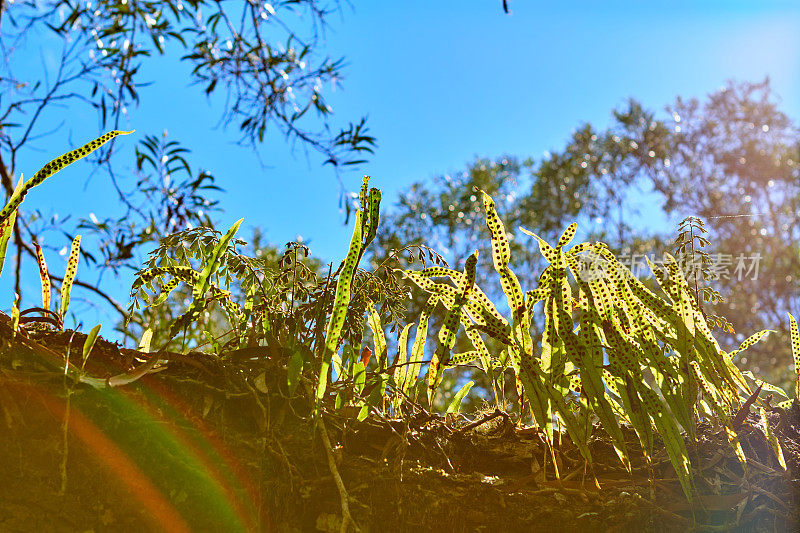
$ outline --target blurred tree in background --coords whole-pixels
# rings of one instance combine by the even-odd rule
[[[741,362],[767,378],[787,383],[791,371],[787,312],[796,313],[800,307],[800,126],[781,112],[767,80],[761,83],[730,84],[704,101],[679,99],[667,109],[671,116],[669,122],[668,158],[653,162],[648,169],[653,186],[663,199],[664,210],[681,216],[695,215],[705,220],[712,245],[708,252],[734,256],[729,275],[722,269],[714,283],[727,300],[718,306],[718,313],[727,317],[741,336],[763,329],[775,329],[779,332],[753,348]],[[740,254],[751,261],[744,261],[745,268],[753,267],[752,271],[735,272]]]

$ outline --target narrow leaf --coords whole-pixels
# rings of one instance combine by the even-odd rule
[[[462,400],[466,395],[475,383],[472,381],[467,381],[455,395],[447,408],[447,413],[455,413],[459,412]]]
[[[60,296],[60,306],[59,313],[63,322],[69,306],[71,289],[76,275],[80,253],[80,246],[81,236],[77,235],[72,242],[66,273],[62,284]]]

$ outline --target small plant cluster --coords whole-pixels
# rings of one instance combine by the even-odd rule
[[[20,310],[20,297],[16,296],[12,309],[12,326],[15,336],[22,327],[36,326],[62,329],[69,308],[71,292],[79,265],[81,236],[77,234],[72,241],[65,274],[61,284],[59,309],[55,311],[51,310],[51,279],[42,250],[38,243],[34,244],[42,291],[42,306]],[[87,156],[118,136],[133,133],[114,130],[50,161],[27,181],[21,176],[13,193],[4,207],[0,211],[0,272],[2,272],[9,240],[14,231],[18,209],[31,189],[39,185],[67,166]],[[91,353],[100,330],[100,325],[96,325],[91,331],[84,342],[81,368],[77,368],[67,359],[64,364],[64,375],[95,387],[107,386],[106,380],[87,376],[84,371],[85,365]]]
[[[0,212],[0,273],[2,270],[9,240],[14,230],[18,210],[30,190],[72,163],[85,157],[116,137],[133,133],[114,130],[96,139],[49,162],[26,181],[22,175],[11,197]],[[42,288],[42,306],[20,311],[16,299],[12,313],[15,326],[27,323],[49,323],[60,330],[69,308],[71,291],[75,278],[79,261],[81,236],[77,235],[72,241],[65,274],[60,291],[60,304],[57,312],[51,311],[51,280],[42,250],[38,243],[34,243]],[[39,312],[39,316],[27,316]]]
[[[708,286],[701,286],[701,282],[709,281],[713,277],[710,269],[712,261],[708,253],[702,250],[711,243],[702,235],[708,232],[705,228],[704,220],[694,216],[688,216],[679,223],[678,234],[674,242],[675,249],[677,257],[691,266],[691,270],[683,268],[684,272],[690,271],[687,281],[692,289],[696,303],[706,302],[713,304],[724,301],[722,295],[716,290]],[[707,315],[700,306],[701,311],[708,324],[719,328],[730,333],[734,333],[734,328],[724,316]]]
[[[781,448],[770,427],[766,412],[771,406],[757,397],[762,390],[786,398],[776,406],[786,408],[790,402],[785,392],[737,368],[732,358],[770,333],[767,329],[750,336],[732,353],[722,349],[709,328],[712,321],[698,303],[720,297],[684,276],[679,262],[668,254],[663,270],[651,266],[661,291],[653,292],[618,261],[604,242],[572,244],[578,225],[569,225],[554,246],[522,227],[535,240],[546,263],[535,288],[524,291],[513,271],[510,240],[490,194],[476,188],[491,237],[490,254],[510,311],[508,318],[477,284],[478,249],[465,260],[462,270],[450,269],[438,254],[423,246],[415,248],[424,268],[389,271],[385,263],[372,273],[358,267],[379,229],[381,193],[364,178],[347,256],[337,270],[324,274],[301,243],[289,243],[279,259],[246,256],[244,241],[234,238],[243,220],[239,220],[224,234],[204,226],[166,236],[137,275],[131,291],[131,315],[146,306],[143,323],[155,326],[156,312],[183,296],[176,304],[184,310],[165,327],[144,329],[141,345],[148,349],[158,328],[162,348],[191,329],[200,335],[191,348],[209,344],[225,363],[227,353],[252,347],[269,347],[286,359],[288,393],[295,394],[301,382],[317,416],[333,396],[335,408],[356,408],[358,420],[373,412],[402,414],[418,407],[418,392],[425,389],[428,405],[432,407],[447,369],[477,362],[488,377],[498,409],[506,405],[504,379],[506,369],[514,372],[521,418],[527,410],[547,441],[558,476],[553,447],[556,427],[563,428],[589,465],[593,462],[590,444],[595,420],[610,438],[620,462],[631,471],[631,457],[621,427],[633,427],[648,463],[653,459],[654,435],[659,434],[689,501],[694,495],[692,467],[684,435],[695,441],[698,420],[713,420],[721,426],[744,469],[748,464],[737,435],[737,417],[755,401],[778,460],[785,469]],[[33,186],[124,132],[113,131],[47,164],[27,182],[22,182],[0,215],[0,252],[4,252],[13,227],[16,209]],[[49,277],[41,250],[37,248],[43,291],[42,319],[61,327],[69,305],[69,291],[77,269],[80,236],[72,245],[58,313],[50,311]],[[679,252],[708,257],[694,247],[707,245],[701,220],[684,219],[676,245]],[[399,282],[403,277],[425,293],[427,299],[417,322],[402,324],[403,303],[410,290]],[[798,374],[795,396],[800,398],[800,330],[790,314],[792,349]],[[384,322],[388,318],[397,329],[397,356],[390,363]],[[450,400],[447,412],[455,412],[474,383],[470,380]],[[544,323],[542,338],[532,338],[531,326],[537,312]],[[453,354],[461,330],[473,349]],[[433,325],[430,319],[440,303],[446,312],[441,323]],[[102,387],[102,380],[84,376],[83,368],[72,370],[85,382]],[[425,355],[429,329],[436,329],[436,344]],[[586,275],[586,261],[601,267],[601,275]],[[363,345],[364,324],[371,330],[372,346]],[[15,329],[24,314],[15,304]],[[223,332],[217,328],[222,315],[229,325]],[[427,364],[427,379],[419,379]],[[409,246],[396,253],[413,253]],[[156,364],[157,354],[146,365]]]

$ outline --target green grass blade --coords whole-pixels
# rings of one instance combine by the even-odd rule
[[[85,340],[82,352],[82,363],[81,370],[83,370],[96,342],[101,326],[102,325],[98,324],[90,331]]]

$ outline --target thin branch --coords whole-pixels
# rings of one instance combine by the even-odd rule
[[[340,495],[340,499],[342,512],[342,521],[340,533],[346,533],[348,529],[348,524],[352,524],[355,531],[359,532],[360,530],[350,514],[349,508],[348,495],[341,477],[337,468],[332,446],[325,426],[321,415],[319,419],[320,434],[325,448],[330,470]]]

